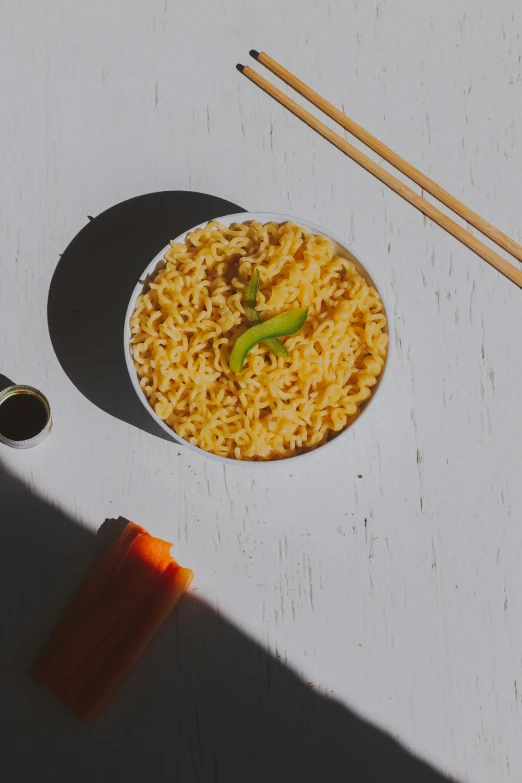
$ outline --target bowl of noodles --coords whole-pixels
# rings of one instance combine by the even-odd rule
[[[384,303],[370,273],[337,238],[309,222],[279,214],[246,212],[224,217],[199,225],[170,242],[146,267],[131,296],[125,322],[124,345],[126,364],[136,393],[152,417],[176,441],[223,461],[267,462],[299,457],[324,447],[350,428],[376,395],[386,368],[388,348],[388,325]],[[273,352],[273,342],[257,342],[246,354],[241,371],[231,371],[230,358],[235,343],[250,327],[244,295],[255,274],[257,280],[255,314],[261,323],[293,310],[306,307],[306,320],[298,331],[279,338],[282,352]]]

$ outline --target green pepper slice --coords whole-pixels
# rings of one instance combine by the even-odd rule
[[[253,326],[241,335],[234,343],[229,362],[230,371],[237,373],[241,372],[247,354],[257,344],[271,338],[293,334],[300,330],[305,323],[308,313],[308,308],[303,309],[293,309]]]
[[[253,325],[264,323],[256,309],[259,283],[260,279],[259,271],[257,267],[251,279],[244,289],[244,306],[246,315],[249,322]],[[283,344],[277,338],[269,338],[262,341],[276,357],[288,357],[288,354]]]

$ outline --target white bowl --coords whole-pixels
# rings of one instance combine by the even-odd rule
[[[137,395],[149,414],[156,422],[175,442],[223,463],[247,464],[251,465],[252,461],[219,456],[195,446],[181,437],[156,415],[140,386],[138,376],[135,369],[130,348],[131,333],[130,320],[135,308],[137,299],[146,288],[149,280],[153,278],[155,272],[164,266],[164,255],[171,245],[166,245],[152,260],[144,270],[131,296],[127,310],[124,328],[124,347],[125,359],[130,378]],[[243,212],[222,217],[214,218],[227,227],[234,223],[243,223],[249,221],[258,221],[264,224],[271,222],[282,223],[289,221],[314,233],[327,237],[331,242],[336,254],[349,259],[354,263],[358,272],[372,285],[380,292],[371,273],[346,247],[339,238],[308,221],[277,213],[265,212]],[[385,363],[370,397],[355,420],[340,432],[335,434],[324,444],[301,454],[283,459],[255,461],[255,464],[265,464],[291,460],[301,459],[325,448],[344,435],[358,422],[375,397],[384,377],[389,353],[389,348]],[[188,233],[207,225],[209,221],[205,221],[173,239],[177,243],[183,243]],[[381,295],[384,312],[387,318],[386,307]],[[387,330],[389,335],[389,323]]]

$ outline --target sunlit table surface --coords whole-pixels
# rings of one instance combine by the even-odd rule
[[[265,50],[398,152],[517,241],[521,241],[522,10],[516,0],[457,0],[428,4],[410,0],[175,1],[5,2],[0,3],[0,370],[5,380],[35,385],[49,397],[55,424],[51,436],[35,450],[15,451],[0,445],[2,776],[6,783],[120,781],[301,781],[515,783],[522,780],[521,361],[522,308],[519,290],[298,121],[236,71],[251,49]],[[388,377],[366,416],[339,443],[292,465],[222,465],[163,438],[131,390],[122,359],[123,312],[140,271],[171,237],[206,219],[242,209],[275,211],[307,219],[338,235],[373,271],[389,311],[392,336]],[[97,724],[86,728],[50,693],[32,684],[26,670],[100,549],[111,519],[134,520],[172,543],[175,558],[196,572],[191,592]]]

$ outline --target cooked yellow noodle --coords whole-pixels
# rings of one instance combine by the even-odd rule
[[[360,411],[384,365],[387,348],[386,320],[379,294],[357,272],[351,261],[335,254],[329,240],[290,223],[258,223],[233,224],[229,229],[216,221],[187,235],[185,243],[172,243],[165,255],[166,267],[159,271],[138,299],[131,320],[131,350],[141,386],[156,414],[182,438],[217,455],[245,460],[268,460],[288,457],[316,447],[347,426]],[[282,339],[289,358],[276,358],[262,343],[248,353],[242,373],[236,374],[229,370],[229,356],[235,340],[248,327],[242,301],[243,289],[257,267],[261,276],[257,309],[263,321],[292,308],[309,307],[308,319],[299,333]]]

